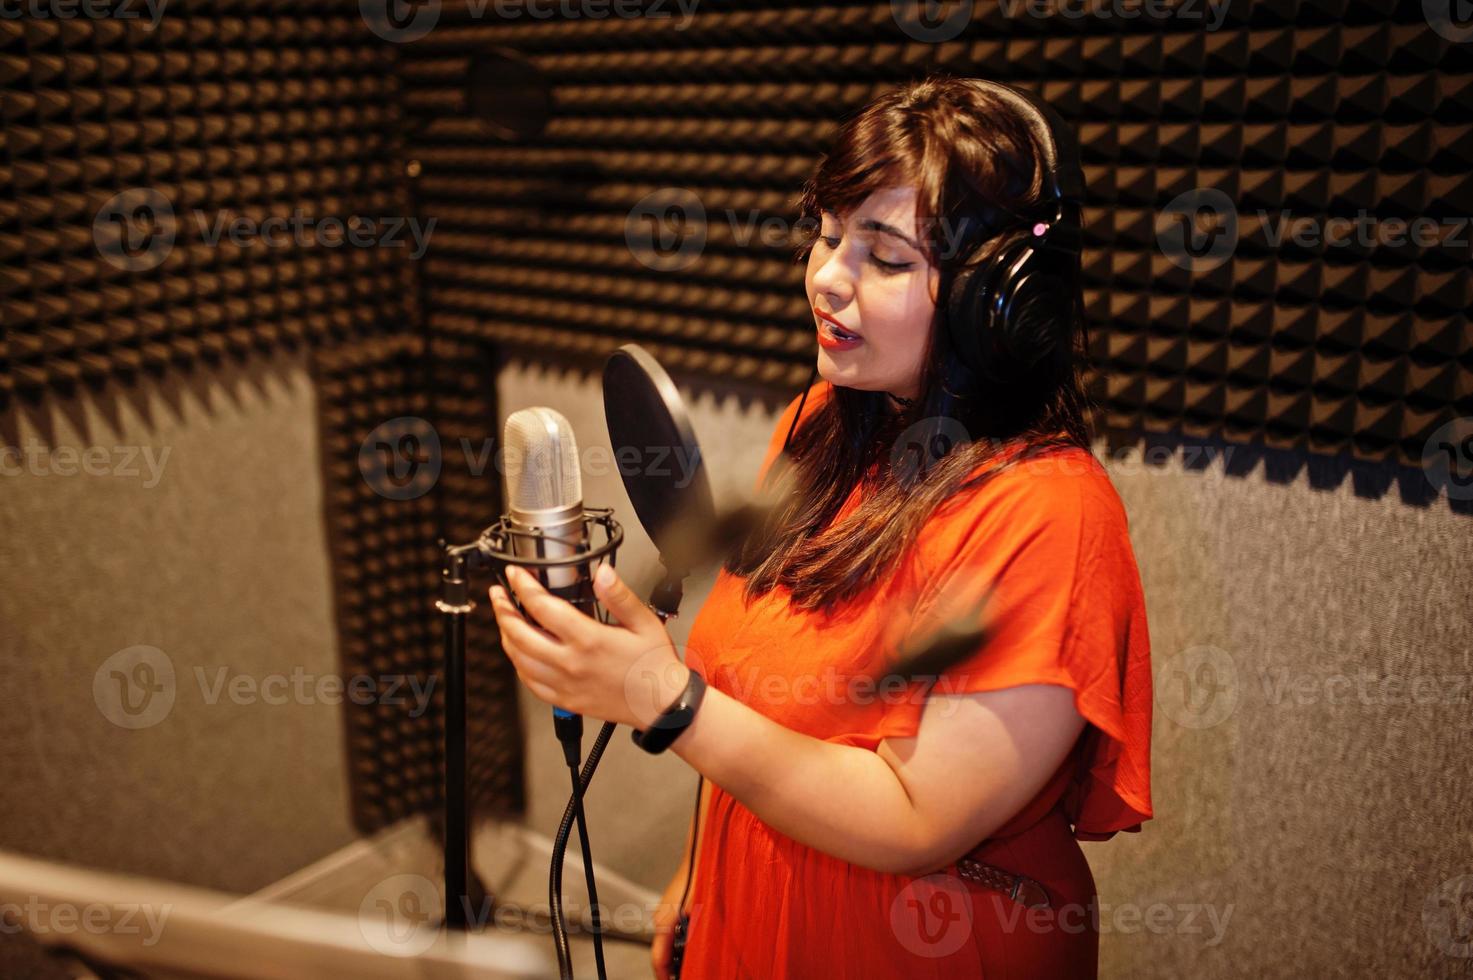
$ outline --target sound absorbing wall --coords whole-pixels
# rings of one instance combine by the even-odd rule
[[[1117,440],[1152,432],[1416,464],[1437,426],[1473,412],[1468,215],[1473,214],[1470,48],[1433,31],[1418,4],[1328,2],[1160,5],[1155,15],[1086,15],[1081,4],[954,4],[933,22],[900,14],[916,4],[751,3],[702,7],[688,20],[674,3],[648,4],[646,16],[501,17],[451,2],[401,37],[407,103],[423,111],[449,103],[466,54],[493,43],[523,51],[555,82],[559,114],[537,146],[491,146],[470,122],[439,128],[421,143],[428,208],[441,219],[431,272],[436,332],[558,359],[593,357],[628,339],[648,345],[669,367],[797,389],[812,358],[812,323],[787,234],[763,232],[764,220],[791,229],[798,189],[842,117],[889,87],[934,70],[999,79],[1043,95],[1079,130],[1088,188],[1084,275],[1103,424]],[[1396,244],[1388,220],[1421,221],[1434,245]],[[1376,230],[1341,242],[1348,220]]]
[[[430,382],[470,390],[446,408],[447,439],[471,413],[477,433],[495,420],[494,392],[466,376],[485,351],[470,351],[446,377],[423,375],[408,224],[396,49],[371,32],[354,4],[307,1],[169,5],[154,24],[135,3],[106,16],[0,17],[0,404],[7,444],[17,443],[15,420],[110,391],[137,400],[176,373],[200,374],[281,351],[308,351],[316,380],[342,676],[373,678],[373,693],[342,699],[355,827],[368,833],[412,811],[440,812],[440,687],[429,712],[417,713],[404,678],[430,684],[439,667],[437,536],[471,535],[499,505],[495,480],[468,494],[454,462],[414,498],[375,482],[374,439],[403,416],[423,421]],[[471,794],[484,812],[521,813],[524,793],[514,671],[483,639],[471,651]],[[370,248],[345,240],[347,230],[381,230]],[[474,503],[475,518],[442,499],[449,493]]]

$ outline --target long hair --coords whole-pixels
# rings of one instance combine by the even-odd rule
[[[931,322],[918,396],[912,405],[891,411],[886,393],[835,386],[822,407],[804,412],[789,449],[775,460],[762,487],[772,505],[765,520],[723,563],[727,572],[746,577],[744,597],[749,602],[780,584],[790,589],[790,604],[806,610],[832,607],[868,589],[890,572],[927,519],[951,498],[1027,457],[1065,446],[1091,447],[1091,409],[1084,378],[1088,346],[1082,294],[1072,297],[1070,319],[1023,310],[1022,335],[1054,338],[1053,352],[1030,370],[990,372],[984,379],[965,368],[945,338],[945,302],[939,302]],[[883,94],[841,125],[832,145],[801,189],[799,225],[812,229],[797,245],[794,262],[805,263],[817,237],[821,209],[844,216],[879,188],[916,186],[916,213],[926,260],[937,268],[941,298],[963,265],[985,262],[1024,230],[1009,225],[972,248],[957,249],[944,230],[980,220],[985,229],[1039,212],[1045,186],[1044,156],[1031,131],[1008,104],[965,79],[936,73]],[[851,491],[862,481],[866,491],[854,513],[832,523]],[[907,450],[921,442],[921,465],[910,465]]]

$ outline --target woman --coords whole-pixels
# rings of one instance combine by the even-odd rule
[[[682,980],[719,978],[1095,976],[1098,940],[1094,883],[1077,840],[1103,840],[1148,820],[1151,680],[1143,602],[1123,507],[1091,452],[1081,383],[1082,317],[1036,317],[1025,326],[1033,354],[997,347],[985,377],[963,371],[943,331],[944,295],[961,261],[986,261],[1042,200],[1042,149],[1004,100],[968,80],[934,76],[882,96],[845,124],[803,193],[802,214],[819,225],[799,252],[817,332],[820,381],[787,407],[775,429],[757,482],[777,499],[766,524],[727,562],[692,628],[683,665],[657,617],[607,568],[594,589],[621,625],[595,623],[520,574],[509,578],[534,625],[492,588],[503,645],[525,683],[543,700],[589,716],[644,728],[682,692],[692,668],[707,678],[706,696],[671,748],[705,777]],[[958,623],[986,628],[936,675],[888,685],[870,683],[940,630]],[[999,230],[964,249],[947,233],[964,214]],[[668,931],[687,883],[684,869],[670,884],[658,923]],[[671,943],[667,932],[654,945],[655,974],[664,977]]]

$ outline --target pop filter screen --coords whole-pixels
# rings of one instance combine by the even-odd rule
[[[668,572],[677,576],[690,572],[693,558],[686,535],[691,528],[711,529],[717,522],[714,505],[701,454],[684,400],[666,371],[647,351],[635,344],[625,344],[610,355],[604,367],[603,384],[606,423],[617,468],[639,521],[655,545]]]

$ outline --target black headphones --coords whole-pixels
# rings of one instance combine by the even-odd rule
[[[987,262],[959,267],[945,295],[947,337],[960,362],[977,377],[998,385],[1013,382],[1053,352],[1064,336],[1036,334],[1042,324],[1074,324],[1083,240],[1081,221],[1084,180],[1076,133],[1048,104],[1031,94],[1000,83],[979,79],[966,79],[1011,106],[1043,148],[1044,199],[1034,215],[1014,215],[1000,226],[979,218],[964,219],[959,254],[963,263],[982,243],[1007,230],[1024,230]],[[1033,314],[1024,321],[1025,309]]]
[[[1071,334],[1077,314],[1075,298],[1080,287],[1082,244],[1081,210],[1085,185],[1076,132],[1046,102],[1027,92],[994,81],[972,78],[964,81],[987,91],[1009,105],[1043,148],[1044,198],[1035,215],[1008,215],[1001,222],[981,216],[964,217],[955,239],[960,265],[950,283],[944,287],[945,335],[963,371],[992,384],[1010,385],[1051,355],[1058,354],[1059,335],[1029,336],[1026,332],[1043,324],[1069,324]],[[967,265],[967,258],[984,242],[1013,228],[1027,231],[1008,243],[990,261]],[[817,370],[816,361],[782,448],[787,451]],[[961,386],[965,380],[952,377],[947,385]],[[947,387],[949,399],[957,394]]]

